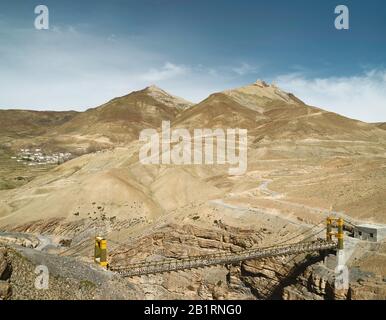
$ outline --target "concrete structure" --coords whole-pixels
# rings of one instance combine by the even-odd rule
[[[386,236],[386,226],[381,226],[369,224],[364,224],[360,225],[356,225],[354,229],[354,238],[365,240],[369,241],[378,242],[385,238]]]

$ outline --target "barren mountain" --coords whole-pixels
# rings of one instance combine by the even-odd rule
[[[2,135],[0,139],[0,143],[6,144],[15,151],[21,148],[33,147],[42,148],[46,151],[69,151],[79,154],[111,147],[130,142],[138,138],[139,131],[145,128],[159,127],[160,119],[173,120],[180,111],[190,107],[192,103],[174,96],[155,86],[150,86],[142,90],[133,92],[127,95],[116,98],[98,107],[82,112],[45,112],[14,110],[0,110],[0,128]]]
[[[256,83],[243,87],[214,94],[205,100],[181,114],[175,124],[196,127],[208,127],[217,126],[245,128],[249,130],[249,134],[254,136],[259,140],[275,142],[285,139],[297,141],[317,139],[328,140],[364,141],[385,142],[385,133],[369,124],[347,118],[331,112],[307,105],[291,94],[285,92],[273,85],[269,85],[261,81],[257,81]]]
[[[129,94],[112,100],[98,107],[79,114],[70,121],[57,128],[56,133],[61,134],[86,136],[89,138],[95,137],[96,142],[100,136],[115,144],[121,142],[126,143],[138,139],[139,131],[145,128],[157,128],[160,124],[160,119],[169,120],[173,120],[179,112],[192,105],[191,103],[169,94],[156,86],[150,86],[142,90],[133,92]]]

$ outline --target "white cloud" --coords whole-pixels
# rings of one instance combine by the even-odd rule
[[[33,29],[16,29],[11,30],[5,25],[0,31],[0,89],[0,108],[16,108],[44,110],[66,110],[70,109],[83,110],[88,107],[97,106],[111,99],[148,86],[149,82],[140,77],[151,67],[161,65],[166,59],[160,54],[148,51],[141,47],[140,41],[121,39],[117,36],[110,38],[97,36],[83,32],[74,27],[53,27],[47,31],[37,31]],[[169,63],[165,69],[170,72],[179,73],[180,69]]]
[[[254,72],[256,68],[244,62],[226,65],[204,65],[191,63],[183,64],[174,62],[182,58],[174,57],[172,51],[168,49],[168,54],[153,50],[148,44],[152,42],[151,38],[139,35],[95,34],[88,24],[64,25],[51,25],[49,30],[39,31],[32,28],[21,28],[0,20],[0,108],[15,108],[45,110],[84,110],[89,107],[95,107],[115,97],[124,95],[134,90],[138,90],[154,84],[174,94],[195,102],[205,99],[209,94],[244,84],[243,76]]]
[[[165,80],[183,75],[189,72],[188,68],[182,65],[178,65],[168,62],[166,62],[163,67],[158,69],[154,68],[151,69],[144,74],[141,78],[145,81],[153,82],[154,81],[160,81]]]
[[[355,76],[347,77],[309,78],[301,73],[295,73],[278,76],[274,81],[278,86],[285,90],[293,93],[302,100],[308,104],[322,108],[351,118],[369,122],[386,122],[386,70],[381,69],[379,70],[371,70]]]
[[[247,63],[241,63],[240,65],[232,68],[231,69],[233,72],[240,76],[243,76],[248,74],[255,73],[259,71],[259,68],[252,66]]]
[[[231,68],[235,68],[240,74],[248,71],[249,65],[221,66],[186,65],[173,63],[174,58],[145,48],[144,43],[150,40],[135,36],[129,39],[114,35],[99,36],[85,32],[81,26],[53,26],[47,31],[38,31],[32,28],[28,29],[11,28],[0,21],[0,89],[0,108],[15,108],[45,110],[84,110],[89,107],[95,107],[115,97],[124,95],[134,90],[139,90],[151,84],[155,84],[171,93],[195,102],[205,99],[209,94],[240,85],[240,76]]]

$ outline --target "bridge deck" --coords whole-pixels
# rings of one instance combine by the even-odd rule
[[[334,242],[328,242],[324,240],[317,240],[319,241],[303,242],[293,244],[281,245],[271,247],[251,249],[242,251],[235,253],[224,252],[202,256],[196,256],[180,259],[169,259],[152,262],[142,262],[125,266],[111,266],[110,270],[114,271],[126,277],[129,277],[167,272],[204,267],[218,265],[234,264],[242,261],[281,256],[304,253],[324,250],[335,249],[338,245]]]

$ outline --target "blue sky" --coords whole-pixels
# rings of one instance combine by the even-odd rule
[[[59,110],[70,109],[82,110],[99,105],[112,98],[154,84],[172,93],[198,103],[212,92],[245,85],[259,79],[274,82],[285,90],[292,92],[308,103],[354,118],[373,122],[386,120],[386,2],[382,0],[357,1],[303,0],[240,1],[216,0],[173,0],[111,1],[9,0],[0,2],[0,108],[23,108]],[[50,13],[50,30],[36,30],[34,26],[34,7],[40,4],[48,5]],[[334,28],[335,7],[340,4],[347,5],[350,11],[350,30],[338,30]]]

